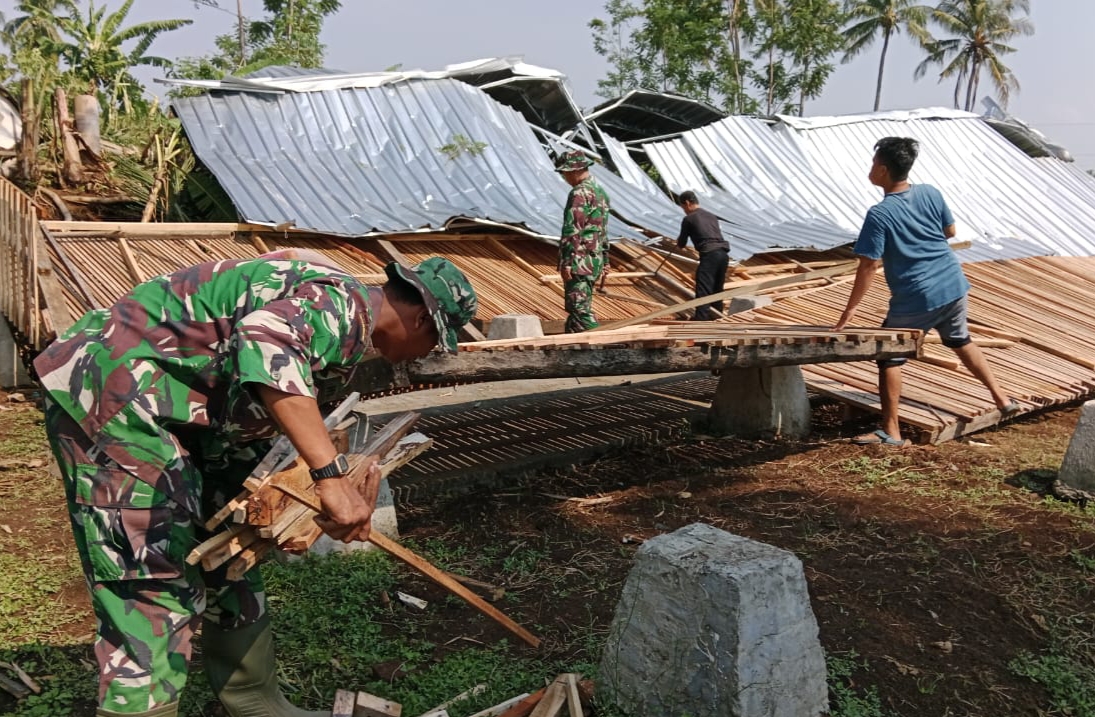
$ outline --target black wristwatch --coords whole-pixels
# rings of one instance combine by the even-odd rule
[[[345,455],[340,453],[336,456],[332,462],[327,465],[320,468],[310,470],[309,473],[313,481],[343,476],[349,472],[349,466],[348,461]]]

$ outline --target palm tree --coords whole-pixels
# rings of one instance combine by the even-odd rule
[[[972,111],[976,101],[982,71],[987,69],[1002,105],[1006,107],[1011,91],[1019,91],[1019,84],[1014,74],[1003,62],[1001,58],[1016,51],[1008,42],[1018,36],[1031,36],[1035,29],[1029,15],[1029,0],[943,0],[932,13],[931,19],[952,37],[933,41],[928,44],[929,55],[917,66],[914,76],[918,78],[923,76],[932,65],[941,65],[940,80],[955,76],[954,106],[958,108],[962,85],[965,85],[964,110]],[[1013,17],[1018,12],[1027,13],[1027,17]]]
[[[57,17],[57,25],[69,40],[61,42],[61,56],[76,75],[96,89],[111,92],[117,84],[131,84],[135,82],[129,73],[129,68],[140,65],[169,67],[171,63],[167,59],[145,54],[159,33],[189,25],[193,20],[181,19],[150,21],[123,28],[122,25],[134,1],[126,0],[118,10],[106,16],[106,6],[96,8],[94,0],[90,0],[86,19],[81,17],[73,0],[58,0],[69,11],[69,15]],[[135,39],[138,43],[127,53],[121,45]]]
[[[886,57],[892,35],[900,33],[903,28],[923,45],[931,39],[925,26],[930,7],[914,4],[916,0],[846,0],[844,9],[850,23],[842,32],[847,45],[842,62],[847,62],[872,45],[876,37],[881,33],[883,42],[879,65],[873,111],[879,111]]]

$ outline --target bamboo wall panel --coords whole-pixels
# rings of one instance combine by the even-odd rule
[[[29,197],[8,180],[0,178],[0,311],[29,345],[38,350],[53,337],[56,330],[64,330],[71,322],[70,307],[49,255],[33,203]]]

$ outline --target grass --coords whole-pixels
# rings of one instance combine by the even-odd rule
[[[1049,694],[1055,714],[1069,715],[1071,717],[1095,717],[1095,669],[1081,664],[1062,652],[1052,651],[1038,656],[1028,653],[1023,653],[1012,661],[1009,666],[1013,672],[1041,684]]]
[[[854,673],[867,670],[869,666],[865,660],[861,661],[859,655],[852,650],[847,652],[828,654],[826,658],[830,699],[830,717],[886,717],[888,713],[884,711],[877,690],[872,685],[858,691],[851,686],[851,678]]]

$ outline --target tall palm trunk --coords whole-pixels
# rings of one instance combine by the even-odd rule
[[[737,112],[741,112],[744,105],[743,88],[741,74],[741,43],[739,23],[739,18],[744,0],[728,0],[728,14],[729,18],[728,37],[730,42],[733,58],[733,67],[735,86],[734,108]]]
[[[881,90],[882,91],[885,62],[891,35],[891,29],[888,27],[884,30],[882,51],[880,58],[876,88],[876,93],[873,110],[876,112],[880,109]]]
[[[242,67],[247,63],[246,52],[246,45],[244,25],[244,16],[242,12],[242,0],[237,0],[237,15],[238,31],[239,53],[239,66]]]
[[[972,65],[967,84],[964,109],[971,112],[975,100],[978,82],[977,83],[981,68],[981,63],[979,58],[973,58]]]

